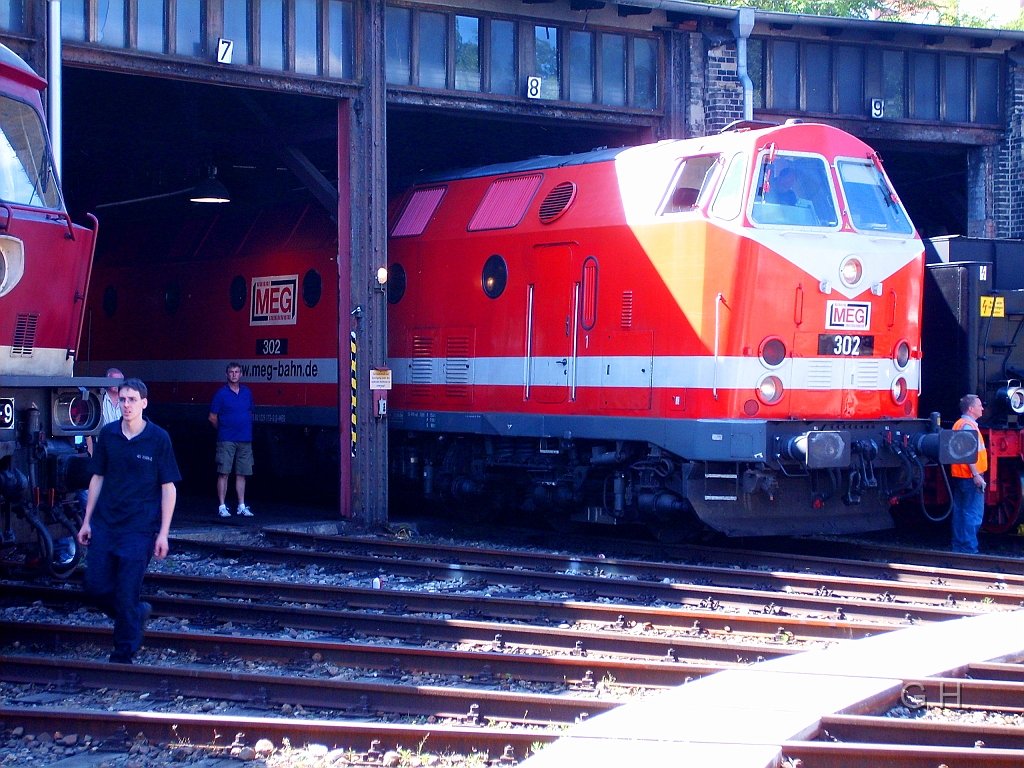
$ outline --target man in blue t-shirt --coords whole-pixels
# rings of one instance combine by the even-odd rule
[[[228,477],[234,471],[236,478],[235,486],[238,499],[237,515],[247,517],[253,516],[251,510],[245,503],[246,477],[252,474],[253,461],[252,446],[252,422],[254,402],[251,390],[240,382],[242,373],[239,363],[231,362],[226,369],[227,383],[216,392],[212,402],[209,420],[217,430],[216,461],[218,474],[217,487],[219,502],[218,515],[225,518],[232,516],[226,505]]]
[[[142,414],[148,403],[148,390],[142,381],[129,377],[118,389],[121,418],[103,427],[95,444],[90,466],[92,473],[84,519],[78,535],[79,544],[89,547],[84,584],[86,593],[114,622],[114,650],[110,656],[110,662],[129,663],[139,648],[151,606],[141,600],[142,582],[151,557],[166,558],[168,551],[168,536],[176,500],[175,483],[181,480],[168,433],[145,419]]]

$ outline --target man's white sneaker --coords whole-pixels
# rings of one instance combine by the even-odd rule
[[[239,504],[237,508],[237,515],[247,517],[252,517],[253,514],[249,507],[243,504]]]
[[[232,516],[226,505],[223,504],[218,507],[218,515],[223,518],[226,518]]]

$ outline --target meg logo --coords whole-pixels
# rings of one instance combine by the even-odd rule
[[[250,325],[283,325],[296,324],[297,310],[296,304],[298,280],[298,275],[257,277],[252,278]]]
[[[871,303],[865,302],[827,301],[826,329],[833,330],[870,330],[870,323]]]

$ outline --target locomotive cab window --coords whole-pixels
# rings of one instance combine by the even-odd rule
[[[6,97],[0,97],[0,200],[23,205],[56,209],[61,207],[60,195],[52,171],[45,131],[39,114],[28,104]]]
[[[756,179],[750,216],[756,224],[773,226],[823,227],[836,228],[839,223],[834,195],[825,161],[821,157],[785,154],[766,151],[762,156]]]
[[[713,216],[726,220],[734,220],[739,214],[742,206],[744,183],[748,161],[746,154],[738,153],[731,159],[728,169],[711,206],[710,211]]]
[[[906,235],[912,234],[913,228],[902,206],[896,198],[883,174],[872,163],[855,160],[838,160],[837,165],[838,173],[853,226],[858,230]]]
[[[708,188],[718,164],[720,156],[716,155],[689,158],[683,160],[676,174],[674,182],[669,190],[662,208],[662,214],[685,212],[694,210]]]

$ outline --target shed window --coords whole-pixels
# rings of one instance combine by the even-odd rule
[[[419,17],[419,86],[443,90],[447,84],[447,59],[446,54],[447,44],[446,23],[447,17],[443,14],[420,12]]]
[[[401,8],[389,6],[386,8],[385,27],[386,66],[386,79],[389,84],[406,85],[410,84],[411,42],[411,10],[407,8]]]
[[[542,79],[541,85],[540,98],[554,100],[560,98],[558,36],[558,27],[534,26],[534,41],[535,49],[534,74]]]
[[[353,78],[353,7],[351,2],[344,2],[340,0],[330,0],[329,7],[329,76],[337,78]]]
[[[865,110],[864,85],[864,51],[860,48],[843,46],[838,48],[836,52],[836,69],[838,81],[838,109],[840,114],[855,115],[863,114]]]
[[[946,56],[944,60],[944,70],[943,74],[944,88],[945,120],[955,122],[968,122],[970,113],[969,104],[969,73],[968,58],[960,56]]]
[[[939,116],[937,88],[938,57],[934,54],[926,53],[915,53],[912,58],[913,70],[913,117],[928,120],[937,120]]]
[[[999,60],[991,58],[979,58],[976,62],[976,106],[975,123],[994,124],[999,122],[999,78],[1000,64]]]
[[[481,82],[479,32],[480,21],[477,17],[461,16],[455,16],[455,88],[459,90],[476,92],[481,90]]]
[[[513,21],[492,20],[490,24],[490,93],[511,95],[517,93],[516,74],[516,48],[515,25]]]
[[[304,74],[318,74],[318,43],[320,36],[320,27],[317,0],[295,0],[295,18],[294,41],[295,71]]]
[[[651,38],[638,37],[633,40],[634,45],[633,70],[633,106],[644,109],[657,109],[659,96],[658,91],[658,41]]]
[[[203,9],[201,0],[176,0],[175,13],[175,53],[180,56],[199,57],[203,56],[202,21],[202,13]]]
[[[772,91],[774,109],[798,109],[798,44],[794,42],[775,41],[773,48]]]
[[[592,103],[594,99],[594,38],[592,33],[576,31],[571,31],[569,35],[569,100],[578,103]]]
[[[826,113],[832,111],[832,88],[831,49],[828,45],[810,44],[805,49],[805,64],[806,70],[805,89],[806,110],[810,112]]]
[[[602,74],[602,103],[612,106],[624,106],[626,102],[625,53],[625,39],[622,35],[601,34]]]
[[[86,18],[87,11],[86,0],[64,0],[61,4],[61,38],[69,40],[85,41],[87,33]]]
[[[245,65],[250,63],[249,26],[248,21],[250,9],[248,0],[223,0],[223,26],[224,37],[233,41],[232,62],[236,64]]]
[[[467,228],[471,231],[512,228],[519,224],[526,212],[543,178],[541,174],[498,179],[491,183]]]
[[[285,69],[284,29],[284,5],[283,0],[260,0],[260,64],[262,68],[280,70]]]
[[[137,46],[140,51],[159,53],[164,53],[165,20],[163,0],[137,0]]]
[[[10,32],[19,32],[24,30],[24,5],[23,0],[0,0],[0,28]]]
[[[884,100],[885,118],[903,118],[905,114],[905,56],[902,51],[882,51],[882,95]]]
[[[754,108],[765,108],[764,76],[765,66],[764,67],[765,44],[763,40],[757,39],[749,39],[747,46],[747,63],[748,73],[753,85],[752,103]]]

